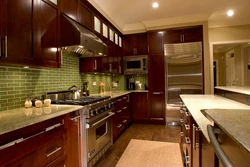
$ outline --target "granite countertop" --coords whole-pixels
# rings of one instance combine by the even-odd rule
[[[250,109],[250,106],[231,100],[220,96],[214,95],[180,95],[181,98],[184,103],[199,127],[209,143],[210,143],[210,141],[207,130],[207,126],[208,124],[212,124],[212,122],[203,115],[201,111],[203,110],[212,109]]]
[[[9,132],[28,126],[37,123],[56,117],[62,115],[72,112],[77,110],[86,108],[85,106],[69,105],[57,105],[53,104],[48,107],[36,108],[37,107],[27,108],[21,108],[0,112],[0,135]],[[111,96],[111,99],[114,98],[128,94],[132,92],[149,92],[146,90],[136,90],[134,91],[120,91],[108,92],[104,94],[91,94],[91,96]]]
[[[224,131],[227,135],[237,143],[244,148],[250,153],[250,110],[245,110],[227,109],[211,109],[213,110],[209,110],[205,111],[208,116]]]
[[[246,95],[250,95],[250,87],[248,86],[216,86],[215,89],[226,90],[224,91],[229,91],[237,93],[245,94]]]
[[[51,105],[48,107],[44,107],[38,108],[34,107],[30,108],[22,108],[4,111],[0,113],[0,135],[9,132],[28,126],[37,123],[56,117],[62,115],[78,110],[86,108],[84,106],[68,105]]]

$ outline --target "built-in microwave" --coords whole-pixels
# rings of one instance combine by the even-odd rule
[[[124,73],[125,75],[132,74],[147,74],[148,72],[148,64],[147,55],[143,55],[139,56],[125,56],[124,61]]]

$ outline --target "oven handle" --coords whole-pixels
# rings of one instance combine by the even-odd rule
[[[96,125],[105,120],[114,115],[116,113],[110,112],[109,115],[102,119],[98,121],[93,124],[89,124],[87,123],[86,127],[88,130],[88,128],[96,126]]]

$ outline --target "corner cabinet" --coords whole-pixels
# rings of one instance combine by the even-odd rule
[[[58,46],[59,37],[58,32],[59,25],[58,18],[58,12],[57,5],[49,1],[41,0],[32,0],[26,1],[18,0],[14,2],[6,0],[0,1],[1,11],[1,37],[0,64],[18,64],[32,66],[60,67],[60,52]]]

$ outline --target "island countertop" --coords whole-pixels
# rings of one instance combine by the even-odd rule
[[[2,112],[0,112],[0,135],[6,133],[25,127],[31,125],[59,116],[78,110],[84,109],[85,107],[84,106],[68,105],[51,105],[48,107],[44,107],[38,108],[34,107],[30,108],[20,108],[11,110],[7,110]]]
[[[231,109],[213,109],[211,110],[206,110],[205,112],[228,136],[238,144],[250,153],[250,108],[249,110]]]
[[[228,91],[242,94],[249,95],[250,95],[250,87],[248,86],[216,86],[215,89],[218,89]]]
[[[201,111],[203,110],[214,109],[250,109],[250,106],[237,102],[233,100],[228,99],[220,96],[214,95],[180,95],[181,98],[184,103],[199,127],[209,143],[210,143],[210,141],[207,130],[207,126],[208,124],[212,124],[212,122],[205,117],[202,113]]]

